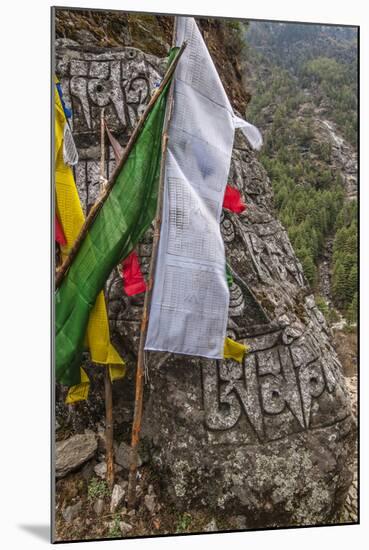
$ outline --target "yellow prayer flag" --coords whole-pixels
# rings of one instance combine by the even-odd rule
[[[110,380],[113,382],[117,380],[122,379],[125,375],[125,365],[113,364],[109,364],[109,372]]]
[[[70,387],[67,395],[65,401],[66,404],[71,404],[77,402],[81,400],[85,400],[88,398],[89,388],[90,383],[89,382],[89,378],[81,366],[80,370],[81,374],[81,383]]]
[[[55,89],[55,160],[56,212],[62,226],[67,244],[61,247],[62,260],[66,258],[76,239],[85,220],[73,174],[72,168],[64,163],[63,150],[63,143],[64,127],[67,122],[57,89]],[[124,377],[125,373],[125,367],[124,362],[110,341],[109,325],[104,295],[102,291],[98,296],[94,307],[91,312],[86,333],[86,344],[90,351],[92,362],[108,365],[111,381]],[[80,399],[85,399],[88,394],[88,378],[84,371],[84,381],[80,384],[69,389],[74,399],[67,402],[74,402]]]
[[[232,359],[238,362],[242,363],[243,358],[246,352],[250,350],[249,346],[239,343],[227,337],[226,336],[224,344],[224,359]]]

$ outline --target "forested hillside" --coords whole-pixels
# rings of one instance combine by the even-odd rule
[[[248,119],[259,126],[263,133],[265,142],[261,159],[273,183],[276,207],[280,218],[287,229],[292,243],[304,268],[305,274],[319,299],[322,308],[329,317],[333,306],[351,322],[356,320],[357,298],[357,199],[356,195],[357,175],[357,32],[355,28],[301,24],[279,24],[253,21],[246,29],[245,36],[248,64],[248,80],[251,84],[252,98],[247,111]]]

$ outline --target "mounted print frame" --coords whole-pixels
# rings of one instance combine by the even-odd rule
[[[52,97],[53,311],[52,541],[68,542],[352,524],[358,524],[357,340],[358,318],[358,26],[145,13],[55,6],[52,10]]]

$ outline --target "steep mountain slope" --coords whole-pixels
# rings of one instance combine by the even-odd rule
[[[357,32],[356,28],[317,25],[262,22],[252,21],[245,34],[247,49],[247,79],[252,88],[252,98],[247,111],[248,117],[260,127],[264,134],[265,144],[261,159],[273,183],[279,217],[285,226],[297,254],[303,265],[305,273],[316,294],[324,297],[319,301],[326,314],[332,303],[353,322],[356,318],[357,288],[357,214],[356,199],[357,177]]]

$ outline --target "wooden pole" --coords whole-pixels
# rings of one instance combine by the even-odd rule
[[[113,435],[113,408],[112,385],[109,372],[109,365],[104,366],[105,409],[105,433],[106,455],[107,472],[106,477],[109,488],[112,489],[114,484],[114,458]],[[102,107],[100,121],[101,119],[101,130],[100,134],[101,142],[100,181],[101,179],[101,190],[104,190],[105,174],[105,136],[104,109]]]
[[[105,187],[104,191],[100,197],[95,203],[87,216],[78,236],[75,241],[68,255],[61,266],[57,271],[55,279],[55,290],[59,287],[67,271],[75,258],[86,235],[101,208],[108,197],[137,139],[148,116],[172,75],[187,44],[184,41],[177,55],[169,67],[159,87],[152,96],[131,136],[120,160]]]
[[[112,490],[114,483],[114,460],[113,437],[113,410],[112,387],[109,371],[109,365],[105,365],[104,370],[105,402],[105,432],[106,454],[107,473],[106,477],[108,485]]]
[[[162,152],[160,168],[160,175],[158,199],[150,263],[147,289],[145,294],[142,319],[140,329],[140,335],[136,373],[135,403],[133,423],[132,427],[131,446],[130,467],[128,485],[127,505],[130,510],[135,506],[136,498],[136,481],[138,458],[138,447],[140,436],[143,408],[144,365],[144,347],[146,338],[151,297],[160,235],[164,186],[165,165],[167,149],[168,135],[167,133],[172,110],[173,96],[173,83],[168,94],[167,106],[162,135]],[[176,18],[175,18],[173,38],[173,43],[176,35]],[[182,52],[185,46],[185,42],[181,48]]]
[[[100,119],[100,191],[102,191],[104,187],[105,177],[105,127],[104,114],[105,110],[104,106],[101,110]]]

